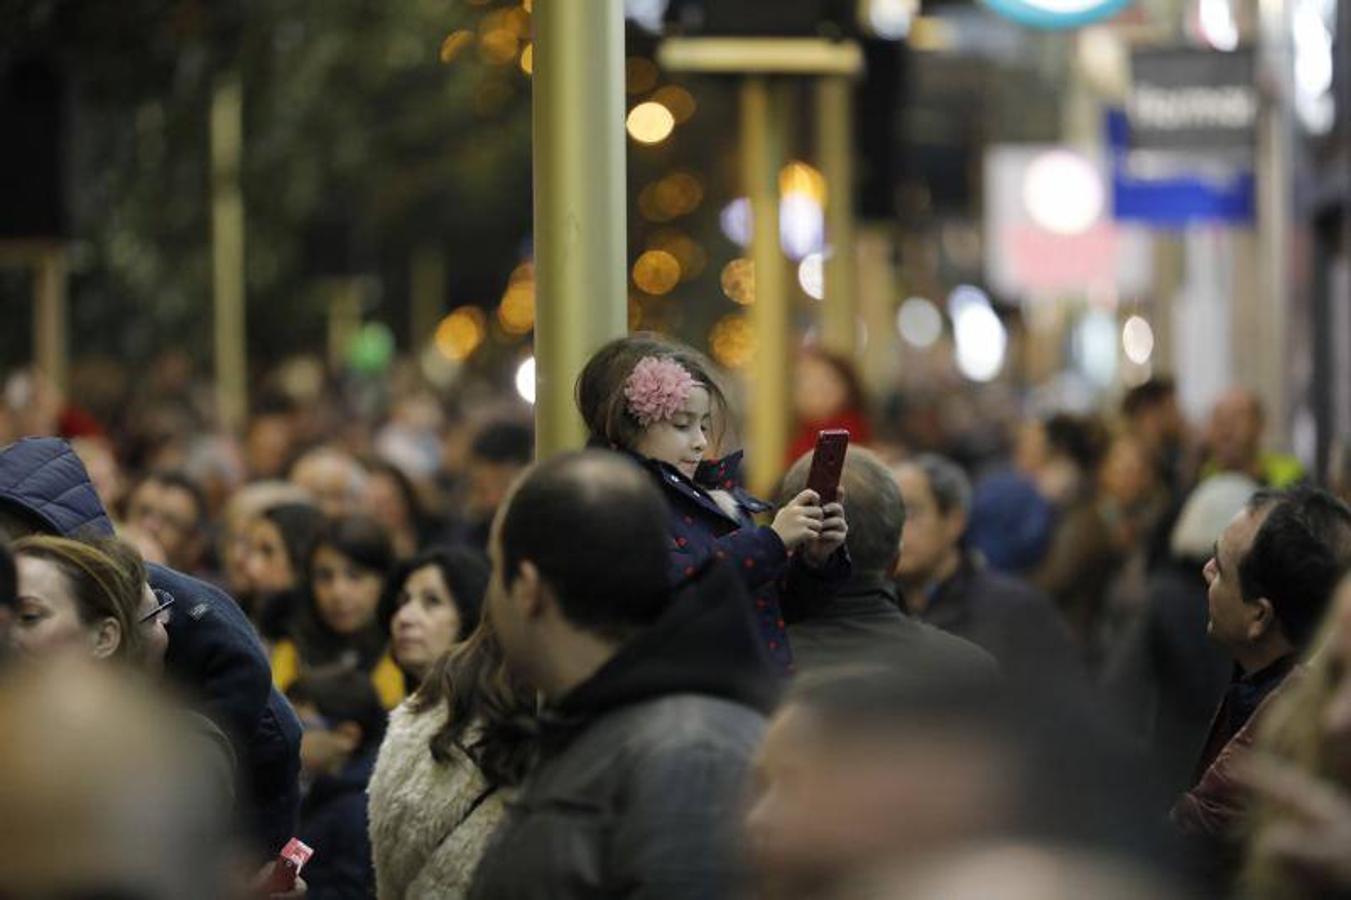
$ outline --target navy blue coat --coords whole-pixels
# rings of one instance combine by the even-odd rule
[[[671,535],[670,578],[677,586],[701,569],[710,559],[724,559],[734,565],[753,600],[759,633],[772,659],[785,674],[793,668],[786,623],[825,604],[849,577],[851,567],[843,547],[819,570],[811,568],[796,554],[790,555],[773,528],[756,524],[752,516],[772,509],[770,505],[750,495],[738,483],[741,451],[721,460],[703,462],[692,481],[668,464],[648,458],[638,457],[661,485],[669,503]],[[736,500],[738,516],[731,516],[714,501],[708,490],[725,490]]]
[[[166,673],[231,740],[240,763],[240,795],[243,820],[261,853],[274,855],[293,834],[298,804],[300,725],[286,698],[272,688],[269,660],[247,617],[228,595],[211,584],[156,564],[147,569],[151,586],[172,594],[177,602],[168,627],[169,642],[166,660]],[[0,502],[24,513],[46,532],[75,537],[112,535],[113,527],[81,461],[65,441],[55,438],[26,438],[0,450]]]
[[[372,852],[368,835],[367,788],[375,763],[377,746],[346,762],[339,774],[317,778],[302,804],[299,838],[316,852],[303,872],[310,900],[362,900],[375,896]]]

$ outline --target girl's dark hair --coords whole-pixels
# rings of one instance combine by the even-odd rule
[[[453,647],[434,664],[425,681],[408,703],[413,713],[423,713],[445,704],[447,721],[429,741],[432,758],[443,765],[454,761],[457,750],[469,755],[491,783],[500,786],[518,785],[538,757],[538,736],[534,726],[536,706],[532,693],[511,675],[489,620],[485,618],[465,641]]]
[[[682,366],[694,379],[708,390],[715,421],[715,446],[720,444],[727,425],[728,402],[709,359],[697,350],[653,332],[638,332],[605,344],[589,360],[579,376],[575,388],[576,404],[588,428],[593,443],[631,449],[636,443],[643,428],[628,410],[624,391],[625,383],[639,361],[649,356],[673,360]]]
[[[263,510],[260,517],[272,523],[278,529],[292,569],[303,582],[315,544],[325,526],[325,518],[318,508],[310,504],[289,502],[273,505]]]
[[[393,549],[381,526],[369,517],[357,515],[335,519],[326,524],[314,542],[304,568],[306,588],[304,602],[298,605],[289,633],[307,667],[314,667],[340,663],[348,652],[355,650],[357,667],[369,671],[386,651],[386,636],[377,619],[361,632],[353,635],[338,635],[322,620],[316,607],[312,576],[315,559],[320,549],[330,548],[385,582],[394,563]]]
[[[314,706],[322,716],[335,726],[347,722],[354,723],[362,729],[362,738],[357,755],[380,745],[386,729],[387,716],[374,685],[365,673],[344,669],[323,669],[302,674],[286,691],[288,699],[294,704],[309,704]]]
[[[144,637],[139,626],[139,614],[146,577],[145,566],[138,552],[128,544],[115,538],[80,540],[62,537],[44,535],[24,538],[13,544],[14,555],[46,560],[57,568],[70,586],[81,623],[90,625],[108,617],[119,624],[120,640],[112,658],[139,664],[143,655]]]
[[[482,554],[471,548],[460,546],[441,546],[431,548],[397,565],[387,581],[380,602],[378,618],[387,635],[390,631],[393,617],[401,605],[401,596],[406,583],[413,573],[428,566],[436,566],[452,595],[460,617],[461,629],[455,637],[456,642],[463,640],[479,625],[483,601],[490,575],[490,567]]]

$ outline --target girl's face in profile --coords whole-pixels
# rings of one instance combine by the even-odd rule
[[[644,456],[670,464],[687,477],[692,478],[709,445],[712,426],[711,397],[706,387],[695,386],[683,407],[670,418],[647,426],[640,435],[633,449]]]

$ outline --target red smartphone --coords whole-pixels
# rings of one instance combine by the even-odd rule
[[[298,839],[293,837],[280,852],[271,875],[263,889],[265,895],[284,894],[293,891],[296,880],[301,870],[313,855],[314,851]]]
[[[813,454],[811,466],[807,482],[807,488],[817,493],[822,505],[834,502],[838,499],[838,489],[851,433],[843,429],[819,430]]]

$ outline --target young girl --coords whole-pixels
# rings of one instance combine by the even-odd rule
[[[287,629],[287,637],[276,644],[272,653],[273,681],[284,692],[301,674],[318,669],[357,669],[368,673],[386,709],[392,709],[406,694],[403,676],[387,651],[387,640],[376,615],[384,582],[394,563],[393,550],[381,527],[372,520],[359,515],[333,520],[319,537],[309,557],[306,572],[307,589]]]
[[[804,490],[778,512],[769,526],[756,526],[752,516],[772,508],[739,487],[740,451],[721,460],[705,459],[706,451],[720,442],[728,406],[707,359],[697,351],[657,335],[639,333],[609,343],[594,355],[579,377],[576,400],[595,444],[628,452],[639,459],[662,487],[671,509],[671,576],[674,584],[694,574],[709,557],[727,559],[739,570],[753,598],[761,632],[770,655],[785,672],[792,669],[784,615],[823,602],[849,575],[849,563],[843,547],[846,530],[843,507],[836,502],[822,507],[814,491]]]

